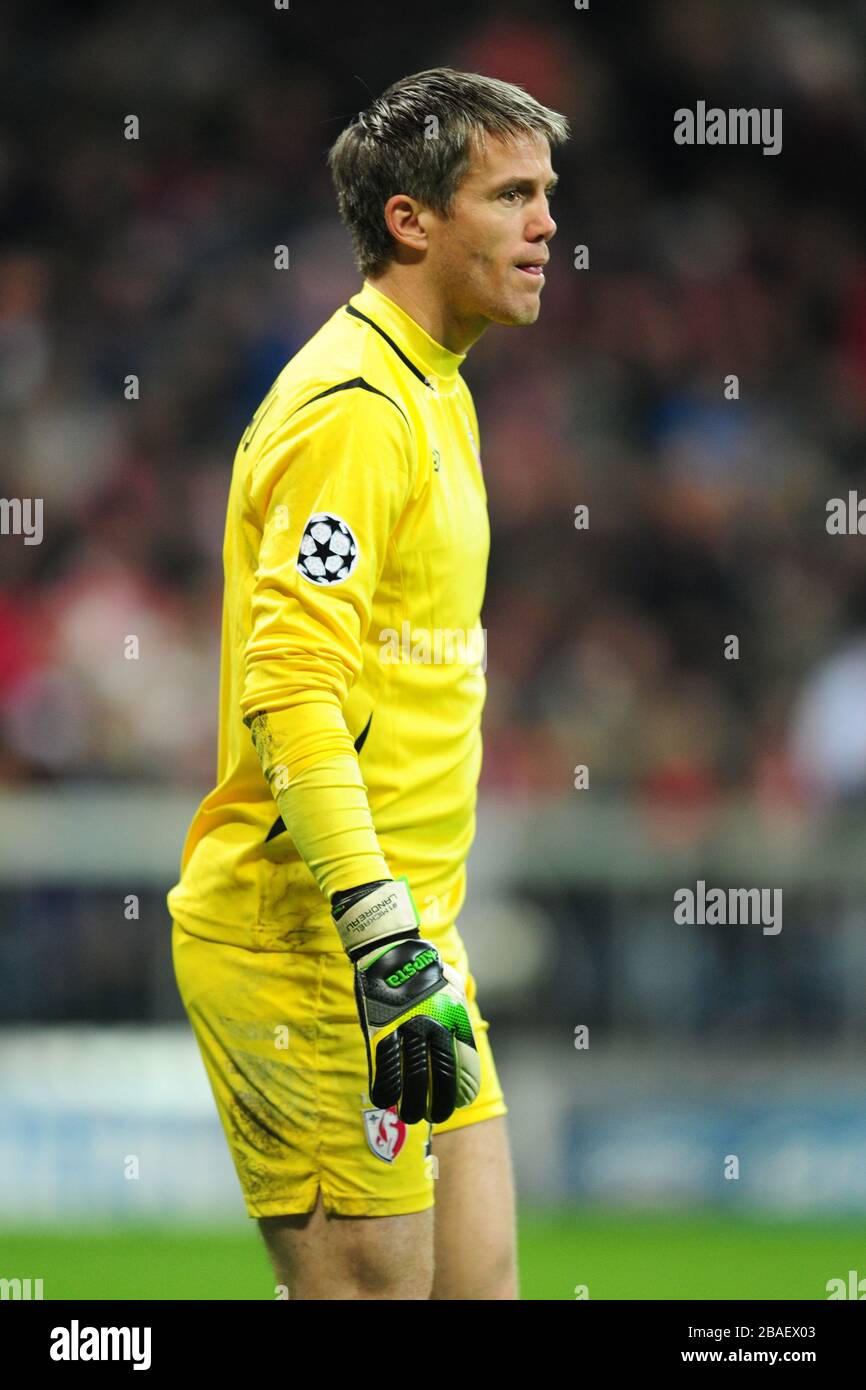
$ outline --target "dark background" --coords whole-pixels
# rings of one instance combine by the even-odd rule
[[[645,1027],[701,1034],[742,1022],[765,1039],[811,1026],[863,1035],[852,970],[862,986],[859,818],[866,781],[866,541],[826,534],[826,501],[866,482],[865,11],[861,4],[752,3],[554,4],[395,8],[158,3],[144,4],[6,4],[0,16],[0,493],[44,498],[44,543],[0,536],[0,778],[8,827],[72,792],[54,826],[29,842],[46,878],[1,848],[0,1010],[7,1021],[180,1018],[168,971],[165,893],[176,863],[138,877],[132,830],[128,872],[104,855],[109,881],[51,866],[72,836],[98,861],[107,793],[173,792],[187,819],[214,774],[223,515],[238,434],[284,362],[360,284],[336,213],[325,153],[350,116],[399,76],[442,63],[516,81],[571,120],[574,138],[552,161],[562,179],[552,209],[559,226],[537,326],[489,329],[463,367],[477,404],[493,534],[486,608],[488,683],[481,807],[573,807],[573,843],[543,886],[526,876],[521,890],[552,923],[563,970],[546,1002],[555,1019],[579,1015],[614,1031]],[[776,941],[708,927],[686,947],[670,919],[673,888],[716,873],[715,883],[787,885],[786,930]],[[783,108],[783,152],[771,158],[755,147],[677,147],[672,112],[697,103]],[[586,834],[600,805],[614,808],[599,851],[588,851]],[[671,1000],[657,978],[675,956],[691,962]],[[126,633],[140,635],[142,661],[120,660]],[[590,768],[591,791],[571,790],[575,765]],[[123,918],[122,894],[140,895],[140,918]],[[274,271],[274,245],[289,246],[291,270]],[[140,400],[123,399],[126,374],[140,376]],[[740,400],[723,398],[726,374],[739,375]],[[576,245],[589,246],[590,270],[572,268]],[[122,138],[127,115],[140,118],[140,140]],[[573,529],[576,505],[589,506],[589,530]],[[739,636],[740,660],[724,659],[727,635]],[[645,874],[629,888],[636,842]],[[736,848],[752,846],[751,878]]]

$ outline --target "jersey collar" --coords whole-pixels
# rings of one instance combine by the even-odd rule
[[[467,355],[453,353],[435,340],[402,308],[367,280],[361,290],[349,300],[349,305],[372,321],[392,342],[408,361],[408,365],[423,379],[428,379],[431,385],[447,384],[455,386],[460,366]]]

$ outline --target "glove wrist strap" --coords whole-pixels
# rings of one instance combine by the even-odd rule
[[[345,909],[335,923],[345,950],[353,958],[379,943],[392,938],[420,935],[420,918],[409,888],[407,877],[403,876],[374,888],[351,906]]]

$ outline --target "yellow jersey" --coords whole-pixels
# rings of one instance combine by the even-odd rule
[[[328,904],[334,891],[406,873],[427,937],[453,924],[465,898],[466,859],[474,835],[486,666],[481,616],[489,549],[489,527],[475,407],[459,369],[465,357],[441,346],[394,301],[367,281],[288,362],[245,430],[235,456],[226,519],[217,781],[195,813],[183,847],[180,879],[168,895],[169,912],[188,931],[251,945],[266,939],[296,949],[341,949]],[[331,801],[315,784],[323,768],[343,769],[330,782]]]

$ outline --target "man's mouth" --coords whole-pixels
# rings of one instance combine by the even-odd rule
[[[537,279],[544,280],[543,267],[543,263],[526,262],[528,263],[517,263],[516,268],[525,274],[533,277]]]

